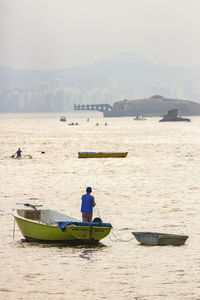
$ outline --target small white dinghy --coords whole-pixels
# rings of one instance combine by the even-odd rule
[[[157,246],[173,245],[180,246],[178,245],[183,245],[188,238],[188,236],[184,235],[174,234],[170,234],[154,232],[132,232],[137,241],[144,245],[154,246],[159,245]]]

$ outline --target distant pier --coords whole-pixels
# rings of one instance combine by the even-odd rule
[[[83,104],[79,105],[80,104],[74,104],[74,110],[91,111],[96,111],[103,112],[105,118],[106,117],[111,115],[112,107],[111,105],[107,104],[85,104],[87,105]]]

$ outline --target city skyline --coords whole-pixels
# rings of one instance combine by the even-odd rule
[[[195,69],[164,67],[160,67],[144,58],[139,56],[134,53],[121,54],[95,64],[75,68],[51,71],[20,70],[18,71],[5,67],[0,66],[0,112],[53,112],[72,111],[74,104],[109,104],[126,99],[132,100],[148,98],[155,95],[160,95],[169,98],[195,101],[200,103],[200,69]]]

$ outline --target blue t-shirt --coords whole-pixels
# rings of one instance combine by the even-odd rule
[[[81,212],[87,212],[92,213],[93,209],[93,201],[94,197],[89,194],[84,194],[83,196],[82,194],[82,199]]]
[[[21,157],[21,152],[23,151],[19,150],[17,152],[17,157]]]

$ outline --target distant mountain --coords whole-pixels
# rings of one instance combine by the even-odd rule
[[[123,53],[101,61],[93,64],[77,67],[65,69],[49,71],[29,70],[15,70],[5,66],[0,66],[0,86],[4,85],[8,85],[16,87],[20,87],[25,90],[29,90],[32,89],[36,81],[49,81],[58,78],[62,78],[65,85],[69,86],[78,85],[84,88],[88,88],[105,87],[114,82],[118,84],[118,86],[123,87],[129,86],[135,84],[143,86],[159,80],[160,81],[168,82],[169,84],[179,79],[200,78],[200,69],[189,69],[178,67],[170,67],[157,65],[142,57],[131,52],[127,53]]]

